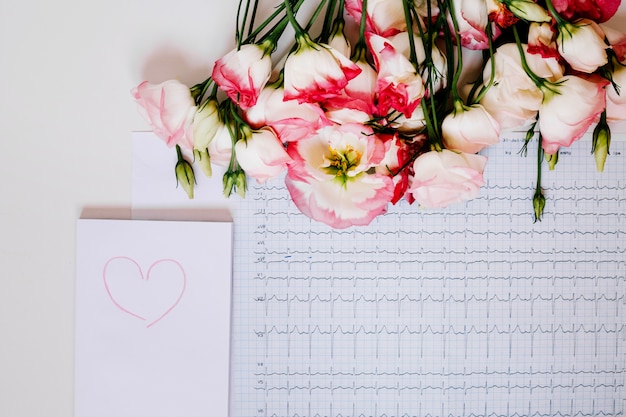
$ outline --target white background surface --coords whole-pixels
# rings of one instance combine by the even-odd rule
[[[143,80],[160,82],[173,77],[191,85],[206,78],[214,60],[232,48],[237,1],[216,1],[117,0],[99,1],[60,0],[53,2],[36,0],[32,2],[3,1],[0,9],[0,180],[0,416],[71,416],[73,411],[74,278],[75,236],[76,221],[85,209],[105,215],[108,209],[115,209],[116,215],[128,215],[130,211],[131,131],[148,128],[137,114],[129,90]],[[621,16],[610,24],[618,29],[626,18],[623,5]]]

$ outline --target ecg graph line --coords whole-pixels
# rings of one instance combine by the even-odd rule
[[[251,203],[240,217],[239,237],[248,245],[238,253],[246,269],[240,289],[247,295],[245,322],[238,330],[246,345],[236,353],[245,397],[238,416],[277,417],[462,417],[623,416],[626,405],[626,195],[626,142],[617,142],[613,163],[603,175],[580,179],[579,172],[594,169],[586,148],[574,146],[555,172],[548,173],[544,186],[549,199],[542,223],[532,224],[532,208],[527,202],[535,187],[526,180],[534,165],[522,159],[515,170],[508,164],[491,167],[498,178],[490,178],[478,198],[470,202],[438,211],[421,210],[401,202],[369,227],[334,230],[309,221],[292,205],[280,180],[251,187]],[[520,142],[510,142],[494,153],[519,147]]]

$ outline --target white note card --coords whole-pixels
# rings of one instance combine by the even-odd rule
[[[103,220],[80,219],[77,225],[75,393],[75,417],[135,417],[139,416],[162,417],[228,416],[229,404],[229,378],[232,254],[232,223],[222,222]]]

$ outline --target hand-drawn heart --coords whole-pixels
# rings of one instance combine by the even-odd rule
[[[137,261],[129,257],[121,256],[108,259],[103,268],[103,281],[106,292],[115,306],[124,312],[147,323],[146,327],[148,328],[160,321],[178,305],[185,291],[186,285],[186,275],[182,266],[178,261],[171,259],[160,259],[150,265],[145,275]]]

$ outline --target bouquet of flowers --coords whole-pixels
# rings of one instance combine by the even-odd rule
[[[487,159],[478,152],[498,142],[502,131],[509,129],[527,130],[526,141],[538,139],[537,184],[533,200],[535,220],[540,220],[546,201],[541,188],[541,161],[546,159],[551,170],[557,165],[559,147],[568,147],[593,127],[592,149],[598,170],[602,170],[610,148],[610,122],[626,119],[626,95],[620,95],[620,86],[626,83],[626,36],[602,24],[616,13],[620,0],[286,0],[274,3],[271,15],[258,18],[261,0],[240,1],[232,51],[216,61],[209,77],[191,88],[172,79],[159,84],[141,83],[132,92],[140,110],[160,138],[177,151],[176,178],[192,199],[197,167],[210,177],[213,164],[227,168],[223,177],[224,195],[245,194],[249,178],[261,182],[284,173],[288,194],[302,214],[336,228],[365,225],[402,199],[426,208],[439,208],[475,197],[484,182],[483,173]],[[286,54],[277,53],[279,43],[289,42]]]

